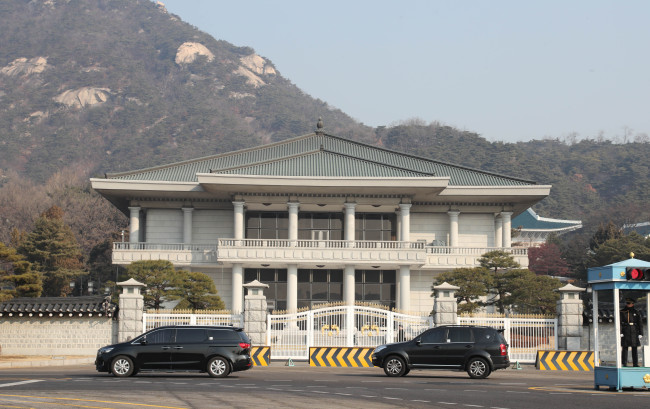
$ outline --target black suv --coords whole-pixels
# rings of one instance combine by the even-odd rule
[[[492,371],[507,368],[510,364],[508,354],[508,346],[502,334],[499,330],[490,327],[476,326],[440,326],[426,331],[409,341],[378,346],[372,353],[373,366],[382,367],[387,376],[404,376],[412,369],[450,369],[465,370],[471,378],[487,378]]]
[[[167,371],[176,370],[187,371],[196,370],[207,373],[213,377],[226,377],[232,372],[250,369],[252,362],[250,355],[251,343],[246,333],[240,328],[225,326],[167,326],[154,329],[139,336],[132,341],[106,346],[98,350],[95,364],[97,371],[111,373],[119,378],[135,375],[141,370],[156,370]]]

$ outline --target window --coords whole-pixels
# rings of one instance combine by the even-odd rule
[[[306,213],[300,212],[298,215],[298,240],[343,240],[343,217],[342,213]]]
[[[268,212],[246,212],[246,239],[265,239],[269,240],[276,239],[288,239],[288,213]]]
[[[438,329],[433,329],[426,332],[422,334],[421,339],[421,343],[426,344],[443,343],[447,342],[446,334],[448,329],[445,328],[436,328]]]
[[[357,213],[355,216],[355,236],[356,240],[383,241],[392,241],[396,240],[396,215],[392,214],[364,213]]]
[[[269,288],[263,290],[266,297],[269,310],[282,310],[286,309],[287,281],[287,271],[284,269],[249,269],[244,269],[244,282],[247,283],[256,280],[269,285]]]
[[[342,284],[343,272],[339,270],[313,269],[298,269],[298,308],[309,306],[310,307],[319,304],[338,301],[342,300]]]
[[[208,341],[220,342],[218,341],[230,341],[239,342],[240,338],[235,331],[227,330],[207,330]]]
[[[144,337],[148,344],[167,344],[172,342],[172,334],[173,330],[169,329],[154,331],[148,334]]]
[[[394,308],[396,296],[395,294],[396,284],[395,285],[396,274],[394,270],[357,270],[355,273],[355,299],[360,301],[373,302],[388,306],[390,308]]]
[[[206,339],[206,333],[204,329],[187,329],[177,329],[176,338],[176,343],[203,343]]]
[[[472,337],[471,329],[469,328],[457,327],[449,328],[448,339],[452,342],[464,343],[469,342],[473,342]]]

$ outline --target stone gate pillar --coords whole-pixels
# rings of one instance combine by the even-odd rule
[[[558,347],[561,350],[568,350],[573,351],[581,349],[581,341],[583,318],[582,319],[583,309],[583,303],[578,294],[586,289],[578,287],[568,284],[557,290],[561,293],[561,297],[556,305],[558,320]]]
[[[435,326],[446,325],[453,325],[457,324],[457,304],[455,296],[455,292],[461,288],[445,282],[443,284],[433,287],[434,291],[434,322]]]
[[[117,285],[123,288],[123,292],[119,295],[118,330],[118,342],[125,342],[134,338],[143,332],[143,321],[144,299],[143,295],[141,294],[142,290],[146,285],[131,278],[129,280],[117,283]]]
[[[269,286],[256,280],[242,286],[248,291],[245,297],[244,320],[244,328],[251,340],[252,345],[257,346],[266,345],[267,335],[267,302],[263,290]]]

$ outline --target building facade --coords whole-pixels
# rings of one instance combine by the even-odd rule
[[[528,266],[527,249],[512,247],[511,219],[550,194],[550,186],[391,151],[327,134],[320,128],[311,134],[259,147],[124,173],[108,174],[104,179],[91,179],[92,187],[130,217],[129,241],[113,243],[113,264],[124,265],[140,260],[169,260],[178,268],[206,273],[213,279],[221,297],[231,310],[241,311],[243,303],[243,284],[256,279],[270,286],[266,292],[269,308],[292,310],[321,303],[341,301],[351,304],[357,301],[380,303],[401,311],[432,311],[431,285],[435,274],[460,267],[475,267],[484,252],[501,248],[509,252],[524,266]]]

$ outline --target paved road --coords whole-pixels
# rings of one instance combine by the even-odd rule
[[[538,371],[528,366],[521,370],[496,371],[487,380],[471,380],[465,373],[446,371],[413,371],[404,378],[387,378],[379,368],[313,368],[303,365],[288,367],[275,364],[270,367],[256,367],[246,372],[236,373],[225,379],[213,379],[204,374],[185,373],[167,374],[140,374],[136,377],[123,379],[97,373],[91,366],[67,367],[0,371],[0,408],[43,408],[52,409],[76,407],[101,409],[154,408],[217,408],[221,407],[292,408],[321,408],[325,407],[364,408],[393,408],[397,406],[412,408],[471,408],[508,409],[565,408],[570,407],[595,409],[621,406],[639,408],[650,406],[650,392],[641,390],[621,392],[597,391],[593,390],[593,373],[586,372]]]

